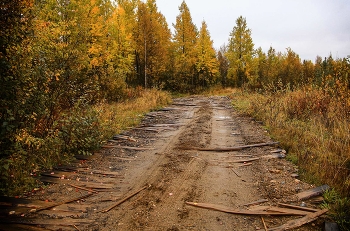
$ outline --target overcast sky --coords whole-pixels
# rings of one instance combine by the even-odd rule
[[[288,46],[303,59],[308,59],[314,62],[317,55],[325,57],[331,53],[334,58],[342,58],[350,55],[350,0],[186,0],[186,3],[190,10],[193,22],[199,29],[203,20],[207,23],[215,48],[219,48],[223,44],[228,42],[229,35],[235,25],[236,19],[241,15],[246,18],[247,24],[252,32],[252,38],[256,48],[261,47],[266,53],[271,45],[277,51],[285,52]],[[173,30],[172,24],[176,22],[176,16],[179,15],[179,7],[183,0],[156,0],[158,9],[166,18],[170,28]]]

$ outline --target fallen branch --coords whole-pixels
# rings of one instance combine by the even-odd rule
[[[231,169],[238,177],[242,177],[232,168]]]
[[[271,231],[283,231],[299,227],[303,225],[311,222],[315,220],[320,216],[328,211],[328,209],[324,209],[317,212],[308,214],[302,218],[294,220],[289,221],[283,225],[281,226],[269,229]]]
[[[74,185],[72,184],[66,184],[68,185],[75,188],[87,191],[89,192],[98,193],[98,191],[97,191],[83,187]]]
[[[205,148],[187,147],[179,147],[179,149],[185,150],[189,150],[206,151],[222,152],[229,151],[238,151],[249,148],[258,147],[274,145],[280,143],[278,142],[269,142],[267,143],[263,143],[248,145],[233,147],[215,148]]]
[[[282,203],[278,203],[278,205],[291,208],[296,209],[307,211],[312,212],[317,212],[321,210],[311,208],[298,206],[287,204]]]
[[[261,203],[268,202],[268,199],[262,199],[252,202],[244,204],[243,205],[243,206],[247,206],[259,204]]]
[[[204,208],[227,213],[245,215],[280,215],[284,216],[289,215],[297,215],[294,213],[288,213],[269,211],[260,211],[262,210],[254,211],[238,209],[233,209],[225,206],[212,204],[203,203],[187,202],[185,203],[188,205],[190,205],[195,207]]]
[[[268,208],[267,211],[279,212],[283,213],[287,213],[295,215],[299,215],[301,216],[310,214],[311,212],[306,211],[302,210],[292,209],[287,208],[275,207],[271,206],[273,207]]]
[[[139,151],[150,150],[154,150],[154,148],[148,148],[142,147],[144,148],[138,147],[123,146],[117,145],[105,145],[101,147],[104,148],[118,148],[123,149],[134,150]]]
[[[139,130],[151,132],[159,133],[159,130],[154,129],[150,128],[142,127],[144,128],[132,128],[135,130]]]
[[[136,195],[148,187],[146,186],[142,188],[128,196],[118,201],[117,203],[110,207],[106,209],[101,211],[101,212],[105,213],[108,212],[119,205],[123,203],[129,199]]]
[[[73,202],[79,200],[89,197],[94,194],[86,194],[86,195],[76,198],[68,200],[61,202],[56,203],[48,206],[45,206],[41,208],[31,210],[30,212],[38,212],[44,210],[45,210],[61,205]]]
[[[125,140],[129,141],[136,142],[136,141],[137,140],[132,137],[121,135],[116,135],[112,138],[115,140],[119,140],[117,139],[121,140]]]
[[[232,163],[243,163],[255,161],[261,159],[257,157],[257,158],[244,159],[240,160],[230,161]]]
[[[264,228],[265,231],[268,231],[266,224],[262,216],[261,218]]]
[[[248,166],[252,165],[252,163],[247,163],[245,164],[240,165],[237,167],[241,167]]]

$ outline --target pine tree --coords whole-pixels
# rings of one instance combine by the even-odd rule
[[[251,30],[247,28],[246,19],[241,16],[236,20],[236,25],[233,29],[230,35],[228,47],[228,51],[226,55],[229,60],[228,78],[231,84],[235,86],[241,86],[250,81],[254,81],[256,79],[255,72],[252,61],[254,53],[254,45],[251,36]]]

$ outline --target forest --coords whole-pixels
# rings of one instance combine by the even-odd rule
[[[275,127],[285,131],[275,135],[294,153],[290,159],[301,165],[312,174],[326,168],[330,171],[322,171],[320,181],[335,185],[342,195],[349,195],[350,183],[350,135],[349,131],[350,109],[350,56],[334,59],[331,54],[327,57],[315,57],[315,61],[303,60],[289,47],[284,51],[276,51],[272,46],[266,53],[254,44],[246,18],[239,16],[228,38],[228,44],[215,49],[205,20],[198,28],[192,21],[190,10],[184,0],[179,7],[179,13],[173,26],[173,34],[164,16],[157,8],[156,0],[3,0],[0,4],[0,71],[1,75],[0,120],[0,195],[17,194],[36,186],[31,177],[38,172],[69,160],[77,154],[88,155],[98,148],[102,141],[120,129],[106,123],[107,107],[119,102],[129,102],[144,98],[136,107],[151,101],[154,108],[171,101],[169,94],[164,92],[192,94],[204,92],[214,87],[227,87],[240,89],[245,92],[232,97],[242,101],[251,99],[247,108],[240,105],[247,113],[261,118],[271,130]],[[306,145],[299,145],[300,140],[291,141],[287,134],[301,139]],[[113,108],[119,111],[128,111],[128,109]]]

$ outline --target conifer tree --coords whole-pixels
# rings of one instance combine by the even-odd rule
[[[213,42],[210,37],[210,34],[208,30],[207,25],[204,20],[200,29],[199,35],[196,46],[196,54],[198,58],[196,65],[197,70],[198,74],[198,81],[201,86],[206,87],[210,85],[211,83],[215,82],[218,76],[219,72],[219,64],[216,56],[216,52],[213,46]]]
[[[241,16],[236,20],[236,25],[233,29],[230,35],[227,54],[226,55],[229,61],[228,79],[232,85],[237,86],[241,86],[250,81],[254,81],[256,72],[255,71],[252,63],[254,52],[254,45],[251,36],[251,30],[247,26],[246,19]]]
[[[219,64],[219,69],[220,73],[221,81],[222,86],[226,87],[227,85],[227,77],[229,65],[229,62],[226,56],[227,51],[227,47],[224,43],[219,49],[217,53],[217,57]]]
[[[176,19],[176,24],[173,24],[175,31],[173,38],[173,44],[175,76],[174,78],[173,85],[177,90],[193,89],[195,86],[194,82],[196,73],[196,65],[197,59],[195,51],[195,48],[198,32],[197,28],[192,21],[190,11],[184,0],[179,8],[180,13]]]
[[[169,56],[170,38],[171,34],[164,16],[158,11],[155,0],[148,0],[146,3],[140,2],[137,10],[136,27],[134,31],[134,37],[136,44],[136,66],[138,78],[139,79],[138,84],[142,83],[146,87],[160,86],[168,65]]]

